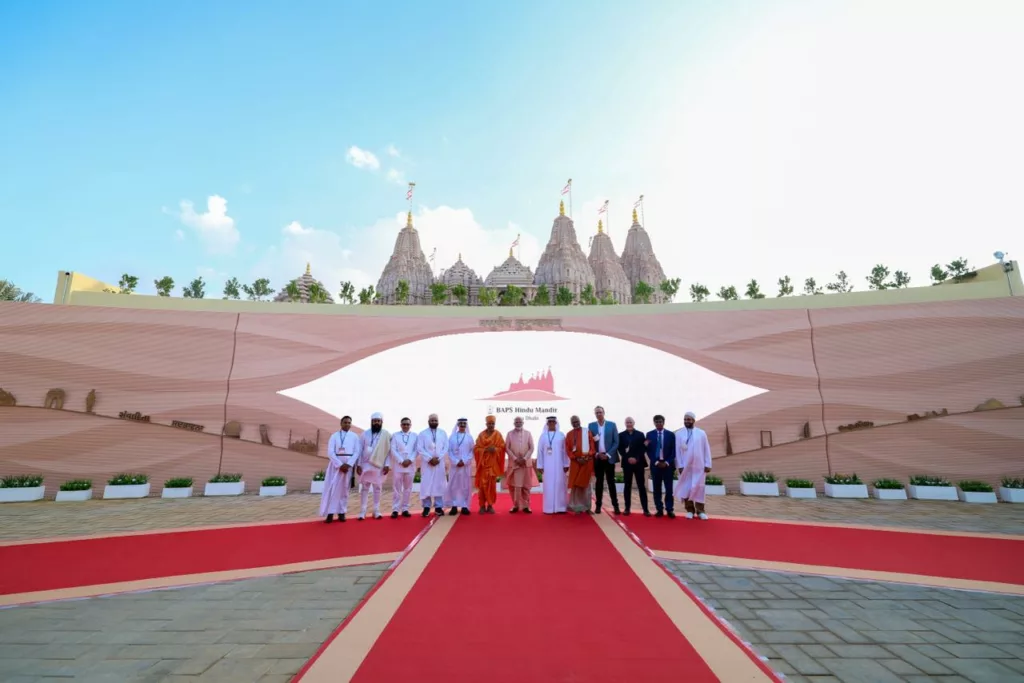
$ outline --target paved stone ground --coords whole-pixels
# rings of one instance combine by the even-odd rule
[[[319,495],[292,493],[284,497],[264,498],[254,495],[176,500],[154,498],[112,501],[94,500],[81,503],[58,503],[51,501],[0,505],[0,539],[7,540],[56,536],[114,533],[129,531],[310,518],[318,513]],[[732,495],[708,498],[709,514],[818,522],[858,523],[871,525],[982,532],[1024,533],[1024,505],[976,505],[954,502],[918,501],[838,500],[833,499],[795,500],[784,498],[754,498]],[[384,491],[381,510],[388,514],[391,508],[391,491]],[[350,495],[350,513],[357,513],[359,505],[358,494]],[[642,509],[634,492],[633,510],[636,515]],[[414,493],[413,506],[417,511],[421,507]],[[534,495],[534,505],[540,508],[540,495]]]
[[[188,682],[193,683],[283,683],[290,680],[381,577],[387,565],[369,565],[185,588],[11,608],[0,611],[0,681],[7,683],[68,680],[96,683]]]
[[[728,621],[758,653],[769,658],[769,665],[795,683],[883,683],[937,681],[945,683],[1024,683],[1024,598],[872,582],[733,569],[666,560],[665,565]]]

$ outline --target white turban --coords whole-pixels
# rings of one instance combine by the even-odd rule
[[[383,415],[379,412],[374,412],[371,416],[371,420],[383,420]]]
[[[689,412],[686,412],[684,417],[688,417],[695,420],[696,418],[695,414],[691,411],[687,411]]]

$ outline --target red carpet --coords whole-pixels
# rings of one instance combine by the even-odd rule
[[[693,682],[718,680],[682,635],[590,517],[507,514],[507,496],[498,514],[459,519],[356,673],[355,683],[408,680],[420,683],[448,683],[479,680],[491,683],[640,683],[683,679]]]
[[[815,526],[712,519],[702,522],[678,518],[673,520],[632,516],[619,518],[650,549],[856,569],[904,573],[938,577],[1023,584],[1024,541]]]
[[[410,519],[385,519],[326,524],[321,521],[224,529],[200,530],[0,547],[0,594],[7,594],[200,573],[251,568],[352,556],[402,551],[423,528],[428,521],[416,515]]]

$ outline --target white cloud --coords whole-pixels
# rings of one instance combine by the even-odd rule
[[[387,155],[398,159],[401,155],[400,151],[392,144],[389,144],[386,149]]]
[[[350,164],[357,168],[373,170],[374,171],[379,170],[380,166],[379,159],[373,153],[353,145],[348,150],[346,154],[346,161]]]
[[[192,202],[184,199],[180,203],[180,212],[178,216],[183,224],[195,230],[200,240],[210,254],[228,254],[233,252],[240,239],[240,234],[235,225],[235,220],[227,214],[227,200],[219,195],[214,195],[207,198],[207,210],[202,213],[197,213]]]
[[[388,181],[397,184],[401,185],[405,185],[406,183],[405,177],[403,172],[399,170],[393,168],[388,170],[386,177]]]
[[[398,233],[406,225],[406,212],[377,220],[373,225],[353,230],[343,236],[337,232],[309,227],[294,222],[283,228],[281,244],[270,248],[252,271],[252,277],[270,277],[274,287],[278,288],[303,273],[307,262],[311,264],[312,273],[336,296],[341,281],[350,281],[359,289],[376,283],[393,250]],[[512,222],[497,228],[486,228],[478,223],[470,209],[442,206],[435,208],[421,207],[413,216],[425,257],[437,248],[434,272],[452,265],[461,253],[464,261],[482,278],[507,258],[511,245],[522,230]],[[542,242],[533,235],[522,233],[518,251],[524,264],[534,268],[543,248]]]

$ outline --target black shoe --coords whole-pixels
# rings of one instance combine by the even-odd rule
[[[325,523],[332,523],[334,515],[332,514],[328,514],[325,519]]]
[[[437,507],[439,508],[435,508],[435,515],[440,517],[445,515],[443,508]]]
[[[647,510],[644,510],[642,514],[646,517],[651,517],[651,513]]]
[[[621,513],[626,516],[632,515],[629,509],[626,509]],[[615,512],[618,514],[618,511]]]
[[[398,518],[399,514],[397,511],[393,511],[391,514],[391,518],[394,519]]]
[[[659,510],[655,513],[655,517],[663,517],[664,515],[663,511]]]
[[[456,507],[452,507],[448,514],[451,516],[457,515],[458,513],[458,508]]]
[[[615,507],[614,510],[614,514],[616,515],[620,515],[621,513],[618,507]]]
[[[593,512],[595,513],[593,514],[601,514],[601,510],[602,511],[600,507],[596,507]]]
[[[341,522],[345,522],[346,520],[346,515],[344,514],[339,514],[338,517],[338,521]]]
[[[408,510],[404,511],[401,514],[402,517],[407,518],[411,517],[411,515]]]
[[[429,516],[430,512],[430,508],[424,508],[421,516],[425,518]]]
[[[676,516],[674,512],[672,511],[668,511],[667,513],[667,517],[670,519],[674,519]]]
[[[460,513],[463,515],[470,515],[471,513],[470,509],[468,507],[465,507],[461,508]]]
[[[524,514],[532,514],[532,510],[530,508],[526,508],[522,510]]]
[[[517,507],[515,507],[510,510],[510,514],[514,514],[519,512],[519,508]]]

